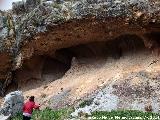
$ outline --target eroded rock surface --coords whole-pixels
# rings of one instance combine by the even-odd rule
[[[75,112],[71,114],[76,117],[81,112],[85,113],[90,114],[95,111],[108,111],[115,110],[128,109],[135,110],[148,111],[159,112],[159,107],[160,109],[159,103],[160,99],[159,94],[159,79],[160,75],[159,71],[155,72],[139,71],[140,72],[135,72],[127,74],[125,74],[122,78],[118,79],[114,79],[110,80],[110,84],[109,84],[101,89],[94,95],[90,99],[91,101],[89,105],[85,105],[84,107],[76,108]]]
[[[139,1],[128,1],[118,0],[114,1],[102,0],[91,1],[87,0],[76,1],[45,1],[41,2],[41,4],[39,0],[27,0],[26,3],[22,2],[14,3],[12,11],[8,12],[0,11],[0,60],[0,89],[1,95],[3,95],[8,85],[15,82],[16,71],[20,71],[23,65],[27,65],[23,62],[35,56],[48,56],[52,58],[60,61],[68,65],[68,61],[65,59],[67,58],[71,60],[70,56],[73,57],[71,54],[68,56],[62,54],[59,56],[66,56],[60,58],[56,56],[55,52],[60,49],[67,48],[82,44],[86,44],[94,42],[106,42],[111,41],[120,37],[120,38],[126,35],[131,35],[138,36],[139,39],[143,41],[144,45],[148,48],[159,53],[159,44],[158,39],[160,35],[159,32],[159,24],[160,20],[159,15],[159,8],[160,4],[159,1],[154,0],[154,1],[143,0]],[[38,71],[35,71],[35,74],[39,78],[41,72],[36,73]],[[39,71],[42,68],[37,68]],[[28,68],[29,66],[25,67]]]

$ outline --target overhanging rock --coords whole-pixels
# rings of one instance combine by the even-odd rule
[[[2,96],[9,83],[13,81],[13,77],[12,73],[15,69],[20,68],[24,60],[29,58],[35,55],[53,55],[55,51],[64,48],[71,47],[76,45],[89,43],[99,41],[106,41],[112,40],[120,36],[127,34],[136,35],[142,38],[144,42],[146,47],[152,49],[158,45],[157,41],[152,35],[159,33],[160,21],[159,9],[160,3],[158,0],[151,1],[149,0],[131,1],[133,0],[116,0],[112,1],[104,0],[96,0],[92,1],[88,0],[56,2],[45,2],[39,3],[39,0],[28,7],[30,9],[27,10],[28,3],[32,2],[32,0],[27,0],[27,2],[25,3],[14,4],[13,11],[7,12],[0,12],[0,74],[0,84],[3,84],[0,88],[1,94]],[[22,11],[17,13],[16,11]]]

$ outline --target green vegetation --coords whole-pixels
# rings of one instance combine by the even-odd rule
[[[92,104],[93,100],[94,99],[87,99],[89,100],[85,100],[79,104],[79,107],[82,108],[86,106],[88,106]]]
[[[101,111],[93,112],[91,116],[89,116],[85,114],[81,114],[81,116],[79,116],[85,120],[89,120],[87,119],[94,120],[125,120],[160,120],[160,114],[149,112],[144,112],[133,110],[120,110],[116,111],[110,111],[112,112]],[[66,117],[66,119],[70,117],[71,112],[73,112],[73,109],[64,109],[55,111],[48,108],[44,109],[46,110],[40,111],[34,111],[33,114],[32,120],[64,120]],[[22,114],[19,113],[18,115],[11,119],[14,120],[22,120]],[[88,118],[88,119],[86,118],[87,116]]]
[[[54,8],[61,9],[62,8],[60,4],[56,3],[52,3],[52,7]]]
[[[70,114],[73,110],[71,108],[67,109],[55,110],[49,109],[51,108],[47,108],[41,111],[35,110],[33,113],[32,120],[64,120],[64,119],[69,117]],[[18,113],[15,117],[12,118],[12,120],[22,120],[22,113]]]
[[[119,110],[117,111],[113,111],[109,112],[101,111],[93,112],[92,115],[92,119],[97,120],[103,119],[110,120],[160,120],[160,114],[149,112],[143,112],[135,110]]]

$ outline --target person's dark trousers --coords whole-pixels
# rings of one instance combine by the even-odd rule
[[[23,115],[23,120],[31,120],[31,117],[28,117]]]

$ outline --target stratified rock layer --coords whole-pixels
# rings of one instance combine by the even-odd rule
[[[13,6],[13,10],[9,12],[0,11],[0,51],[1,49],[0,57],[0,75],[1,95],[3,95],[5,89],[8,85],[14,79],[14,75],[13,71],[21,67],[24,60],[36,55],[45,55],[54,57],[54,52],[60,49],[66,48],[82,44],[85,44],[98,41],[106,41],[112,40],[124,35],[135,35],[142,39],[146,47],[158,51],[159,44],[157,39],[160,35],[159,34],[160,21],[159,8],[160,4],[159,1],[154,0],[154,1],[143,0],[139,1],[128,1],[118,0],[114,1],[102,0],[89,1],[91,0],[71,1],[66,1],[58,3],[49,1],[40,3],[39,0],[34,1],[30,0],[27,0],[26,3],[22,2],[14,3]]]

